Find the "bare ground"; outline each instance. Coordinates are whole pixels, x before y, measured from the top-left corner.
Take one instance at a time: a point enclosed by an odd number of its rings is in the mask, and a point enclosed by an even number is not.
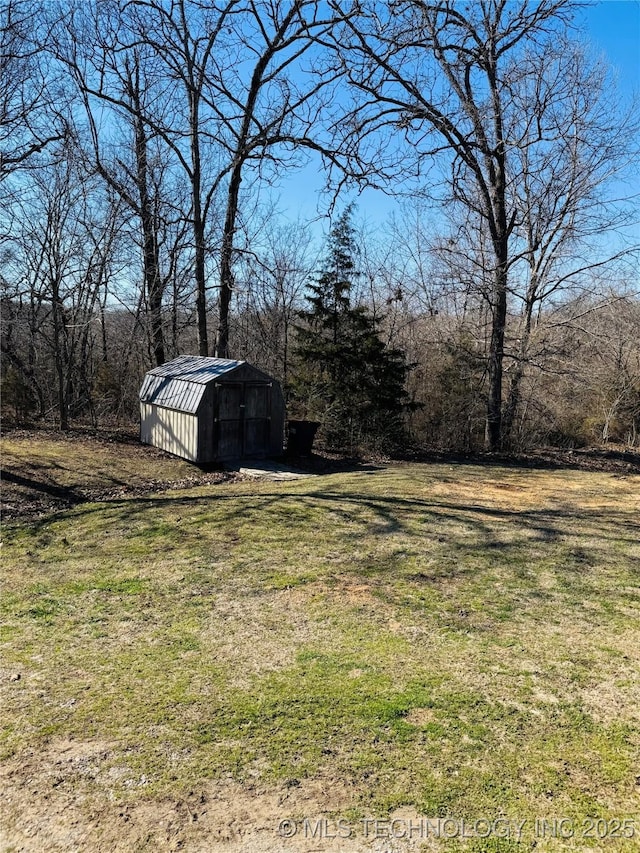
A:
[[[211,781],[179,798],[154,799],[141,797],[144,779],[136,789],[136,800],[126,804],[114,802],[108,793],[114,767],[107,773],[102,768],[110,756],[110,743],[61,740],[50,743],[46,752],[6,762],[0,771],[2,830],[0,836],[0,850],[5,853],[42,853],[45,837],[48,851],[109,851],[115,853],[135,851],[175,851],[237,853],[323,853],[330,850],[345,853],[413,853],[425,840],[385,837],[393,820],[395,835],[401,837],[404,827],[421,820],[414,810],[402,809],[393,813],[383,827],[335,817],[346,813],[357,797],[341,778],[321,777],[272,788],[250,783],[243,785],[232,780]],[[101,783],[107,796],[91,793],[94,783]]]

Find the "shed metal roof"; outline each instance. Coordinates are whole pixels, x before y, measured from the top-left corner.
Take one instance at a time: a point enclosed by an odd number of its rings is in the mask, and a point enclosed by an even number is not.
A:
[[[201,401],[208,383],[235,370],[246,362],[242,361],[194,356],[183,356],[150,370],[145,377],[139,395],[141,401],[188,413],[195,414]]]

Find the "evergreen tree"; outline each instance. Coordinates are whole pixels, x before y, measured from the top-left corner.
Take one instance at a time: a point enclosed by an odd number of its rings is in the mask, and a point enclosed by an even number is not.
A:
[[[388,347],[381,339],[378,328],[379,322],[364,305],[352,306],[352,288],[359,274],[357,267],[357,250],[350,206],[339,218],[329,236],[326,256],[318,276],[309,286],[307,296],[309,308],[299,314],[302,323],[297,329],[297,365],[293,385],[293,400],[304,408],[306,416],[321,421],[329,446],[352,450],[356,445],[364,444],[385,448],[399,444],[404,433],[402,416],[408,405],[405,384],[408,369],[403,351]]]

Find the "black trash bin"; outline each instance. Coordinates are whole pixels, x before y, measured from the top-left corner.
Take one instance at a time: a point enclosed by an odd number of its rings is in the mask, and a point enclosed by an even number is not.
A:
[[[317,430],[320,425],[320,422],[300,420],[289,420],[287,432],[287,453],[294,455],[311,455],[313,444]]]

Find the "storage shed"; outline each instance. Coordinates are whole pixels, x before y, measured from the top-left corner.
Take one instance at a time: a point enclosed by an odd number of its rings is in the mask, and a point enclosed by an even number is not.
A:
[[[147,372],[140,391],[141,441],[196,463],[207,463],[249,457],[258,458],[282,454],[283,448],[285,409],[283,396],[279,383],[247,362],[195,356],[183,356]]]

